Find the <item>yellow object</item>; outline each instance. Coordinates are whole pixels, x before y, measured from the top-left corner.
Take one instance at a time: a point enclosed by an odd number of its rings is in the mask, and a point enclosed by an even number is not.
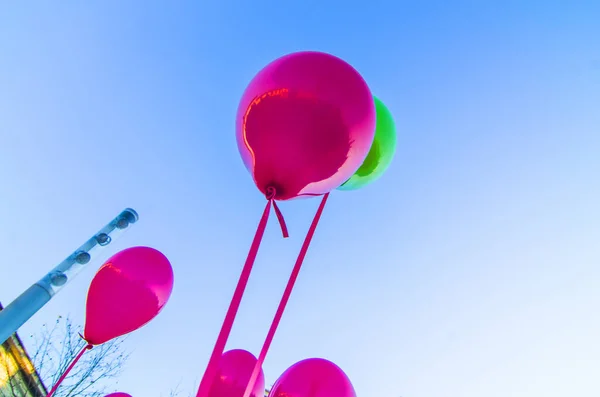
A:
[[[45,397],[47,392],[21,341],[18,336],[15,334],[0,345],[0,397]],[[2,306],[0,304],[0,311]]]

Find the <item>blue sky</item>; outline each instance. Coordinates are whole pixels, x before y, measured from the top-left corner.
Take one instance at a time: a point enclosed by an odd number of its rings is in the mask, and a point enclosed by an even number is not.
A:
[[[234,133],[236,105],[247,83],[262,66],[285,53],[307,49],[331,52],[354,65],[396,116],[399,135],[398,155],[384,178],[361,191],[333,193],[264,368],[270,384],[293,362],[309,357],[325,357],[339,364],[351,378],[359,396],[446,397],[600,395],[600,316],[600,208],[600,3],[593,1],[321,1],[110,1],[14,2],[2,6],[0,16],[0,251],[3,255],[0,299],[5,305],[128,205],[138,210],[141,220],[112,250],[147,244],[163,251],[173,263],[176,280],[171,301],[156,320],[127,339],[133,354],[118,387],[138,397],[162,395],[179,384],[194,393],[207,361],[264,204],[238,156]],[[228,346],[258,352],[318,200],[305,200],[281,204],[293,237],[284,241],[276,224],[271,221]],[[94,264],[21,329],[25,336],[59,315],[69,314],[83,323],[86,288],[100,262]]]

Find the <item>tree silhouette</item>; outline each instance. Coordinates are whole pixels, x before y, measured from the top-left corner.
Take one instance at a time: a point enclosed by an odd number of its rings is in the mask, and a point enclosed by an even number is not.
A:
[[[125,363],[130,355],[123,350],[123,339],[115,339],[96,347],[85,353],[81,359],[57,390],[53,397],[102,397],[108,393],[108,389],[112,390],[117,382],[115,380],[120,374]],[[73,359],[87,343],[80,337],[81,327],[73,325],[70,319],[59,316],[54,324],[49,328],[45,323],[38,335],[30,335],[34,346],[32,360],[42,380],[48,389],[52,387]]]

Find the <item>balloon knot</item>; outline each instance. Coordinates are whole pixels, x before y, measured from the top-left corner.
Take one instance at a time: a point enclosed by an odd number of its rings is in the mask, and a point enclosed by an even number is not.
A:
[[[84,341],[87,343],[87,344],[84,349],[85,350],[90,350],[94,347],[92,343],[91,343],[80,333],[78,333],[79,337]]]
[[[267,199],[271,202],[274,208],[276,216],[280,225],[284,239],[289,237],[288,229],[284,218],[275,200],[277,192],[276,188],[272,186],[268,186],[265,190],[265,195]]]
[[[271,186],[268,186],[265,191],[265,195],[268,201],[269,200],[274,200],[277,192],[275,187]]]

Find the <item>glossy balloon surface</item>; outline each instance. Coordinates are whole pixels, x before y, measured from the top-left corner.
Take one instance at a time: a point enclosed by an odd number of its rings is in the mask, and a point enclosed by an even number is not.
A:
[[[86,306],[86,318],[84,330],[84,338],[93,345],[98,345],[117,337],[122,336],[141,327],[150,321],[161,311],[168,300],[173,288],[173,270],[168,260],[161,252],[149,247],[133,247],[119,252],[105,262],[100,268],[93,279],[88,291]]]
[[[237,349],[225,352],[222,356],[219,365],[219,369],[209,393],[209,397],[243,397],[247,385],[257,360],[255,356],[244,350]],[[251,397],[263,397],[265,388],[265,380],[262,368],[255,383]]]
[[[363,163],[351,178],[338,188],[340,190],[353,190],[361,188],[377,180],[389,167],[396,151],[397,137],[396,128],[392,114],[382,101],[374,97],[376,112],[376,127],[374,140],[368,154]]]
[[[236,123],[236,131],[238,147],[245,165],[252,175],[257,186],[262,193],[268,196],[270,191],[275,191],[274,199],[286,200],[301,196],[311,196],[324,194],[336,188],[351,177],[363,162],[371,146],[375,130],[375,108],[370,90],[363,78],[352,66],[337,57],[322,52],[298,52],[281,57],[268,65],[255,76],[244,93],[239,105]]]
[[[317,358],[312,358],[298,362],[286,370],[276,382],[271,390],[269,397],[357,397],[354,389],[349,379],[343,371],[336,365],[328,360]]]
[[[117,392],[104,396],[107,397],[132,397],[131,395],[126,393],[121,392]]]

